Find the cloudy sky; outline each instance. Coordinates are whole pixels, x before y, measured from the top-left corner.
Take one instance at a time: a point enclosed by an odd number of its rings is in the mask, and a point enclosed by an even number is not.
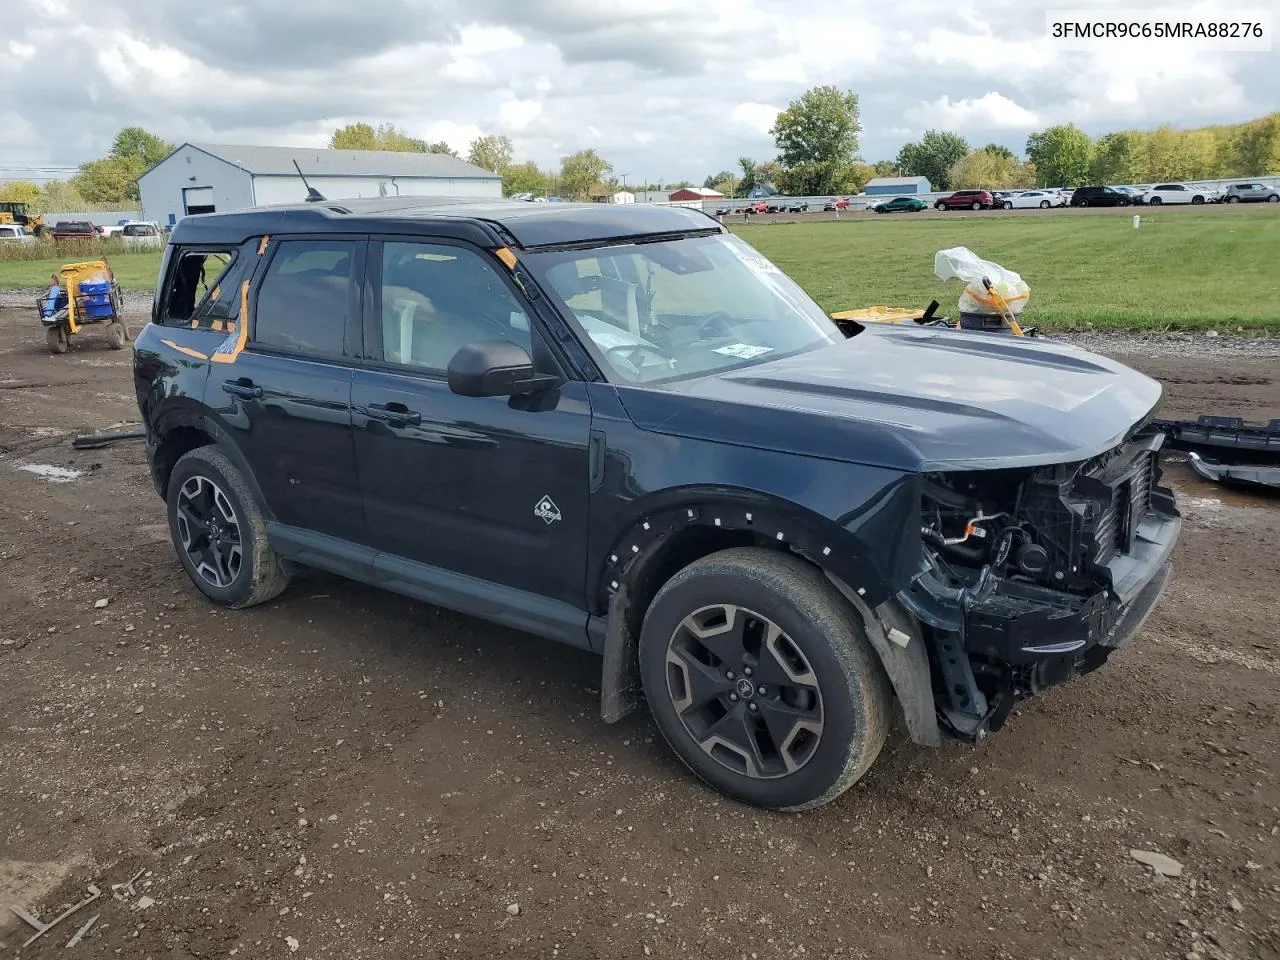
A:
[[[957,130],[977,145],[995,140],[1020,152],[1028,131],[1071,120],[1093,133],[1171,122],[1183,126],[1243,120],[1280,108],[1280,46],[1267,53],[1161,54],[1135,46],[1105,54],[1056,52],[1045,39],[1045,8],[1068,5],[1037,0],[703,0],[698,4],[668,0],[200,0],[0,0],[0,177],[74,165],[105,152],[116,129],[138,123],[173,141],[323,146],[334,127],[351,121],[394,122],[420,138],[443,139],[461,149],[480,132],[508,133],[520,158],[548,165],[574,150],[593,146],[631,181],[701,179],[745,154],[762,161],[774,155],[769,129],[777,111],[812,84],[835,83],[861,96],[864,159],[888,158],[930,126]],[[1240,5],[1275,9],[1276,0]]]

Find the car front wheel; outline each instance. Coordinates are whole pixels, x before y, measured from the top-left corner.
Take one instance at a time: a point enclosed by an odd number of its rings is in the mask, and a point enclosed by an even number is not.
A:
[[[945,204],[939,202],[935,204],[935,210],[942,211],[946,209]]]
[[[175,465],[169,479],[166,498],[171,537],[180,562],[193,583],[214,603],[231,608],[245,608],[271,599],[284,590],[289,581],[278,556],[267,542],[265,518],[241,474],[225,453],[213,446],[203,446],[185,453]]]
[[[1160,206],[1163,202],[1161,197],[1155,196],[1157,197],[1152,197],[1147,201],[1147,205],[1152,206]]]
[[[1013,209],[1013,204],[1009,201],[1004,201],[1002,204],[1003,209],[1008,210]]]
[[[736,548],[711,555],[686,567],[663,586],[646,614],[641,633],[639,657],[646,697],[659,730],[680,758],[705,782],[744,802],[771,809],[796,810],[820,805],[837,797],[866,772],[884,744],[890,717],[890,685],[856,613],[820,571],[793,556],[759,548]]]
[[[982,202],[975,202],[971,205],[971,209],[975,210],[982,210]]]
[[[1228,203],[1236,203],[1240,202],[1240,198],[1236,196],[1232,196],[1228,198]]]
[[[1267,202],[1271,203],[1275,203],[1280,202],[1280,194],[1273,194],[1267,197]]]

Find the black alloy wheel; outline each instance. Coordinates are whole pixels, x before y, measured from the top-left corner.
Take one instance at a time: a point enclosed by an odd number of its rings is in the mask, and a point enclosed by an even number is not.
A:
[[[182,548],[196,574],[212,586],[222,589],[230,588],[240,575],[244,557],[240,523],[226,493],[212,480],[205,476],[195,474],[183,483],[178,494],[176,525]]]
[[[814,669],[798,646],[770,619],[749,609],[731,604],[718,604],[698,609],[683,619],[667,643],[667,693],[684,728],[705,753],[730,770],[754,779],[770,779],[794,773],[813,757],[824,731],[823,701]]]

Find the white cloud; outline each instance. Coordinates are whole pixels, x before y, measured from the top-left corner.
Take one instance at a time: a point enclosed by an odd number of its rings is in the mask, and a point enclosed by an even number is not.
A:
[[[945,95],[930,103],[924,103],[908,109],[904,115],[922,126],[949,130],[982,132],[1008,130],[1013,131],[1029,131],[1041,123],[1036,114],[998,92],[989,92],[980,97],[953,101]]]
[[[525,128],[541,115],[543,108],[541,102],[534,100],[511,99],[503,102],[500,106],[498,111],[501,124],[506,128],[514,130],[520,130]]]
[[[731,116],[734,122],[741,126],[761,134],[766,134],[772,128],[780,108],[761,103],[747,102],[738,104],[732,109]]]
[[[806,82],[807,76],[802,61],[798,58],[783,58],[761,61],[747,71],[746,76],[749,81],[761,83],[789,83],[802,84]]]
[[[138,123],[169,139],[320,146],[342,122],[394,123],[416,137],[445,140],[461,150],[480,132],[512,135],[518,157],[551,166],[573,151],[594,147],[617,168],[655,179],[701,179],[745,154],[763,162],[777,153],[769,132],[779,109],[814,84],[832,84],[859,94],[862,113],[861,154],[870,161],[893,156],[927,127],[952,129],[974,142],[996,141],[1020,148],[1028,131],[1071,120],[1095,136],[1116,129],[1236,122],[1274,110],[1280,63],[1275,54],[1166,54],[1131,45],[1122,56],[1054,50],[1046,40],[1044,11],[1059,0],[895,0],[894,4],[807,0],[707,0],[694,12],[684,0],[419,0],[298,0],[195,6],[156,0],[0,0],[7,22],[0,45],[0,118],[31,162],[71,166],[105,153],[118,128]],[[31,69],[31,63],[75,64],[75,70]]]

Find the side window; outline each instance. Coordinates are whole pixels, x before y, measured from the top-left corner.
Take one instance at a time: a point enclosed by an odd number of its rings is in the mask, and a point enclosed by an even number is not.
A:
[[[478,341],[509,340],[531,351],[530,321],[523,308],[494,266],[474,250],[455,246],[407,242],[387,242],[383,244],[381,291],[382,360],[443,372],[454,355],[463,345]]]
[[[259,345],[315,355],[339,356],[343,354],[344,333],[350,305],[352,272],[356,245],[350,241],[282,241],[274,254],[259,288],[253,318],[252,341]]]
[[[230,284],[224,282],[235,259],[235,250],[185,250],[175,255],[176,262],[172,264],[164,315],[165,323],[172,325],[186,324],[213,311],[221,320],[231,317],[238,308]]]

